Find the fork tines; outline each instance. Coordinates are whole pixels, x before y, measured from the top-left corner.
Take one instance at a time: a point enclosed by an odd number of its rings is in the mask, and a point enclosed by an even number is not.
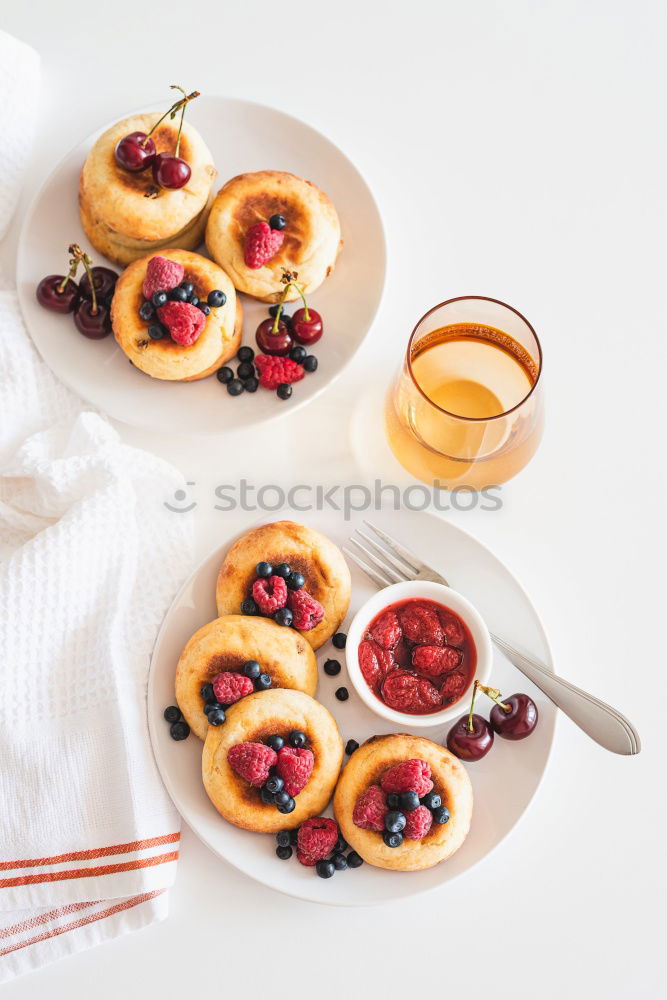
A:
[[[363,521],[365,525],[381,539],[384,544],[381,544],[372,536],[357,528],[348,541],[355,549],[344,546],[343,551],[375,582],[382,587],[397,583],[415,579],[423,565],[416,556],[383,531],[367,521]],[[359,554],[363,553],[364,558]]]

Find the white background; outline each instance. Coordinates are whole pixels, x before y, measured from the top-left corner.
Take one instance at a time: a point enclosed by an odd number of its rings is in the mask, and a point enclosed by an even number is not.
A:
[[[241,997],[464,995],[468,997],[649,997],[657,988],[663,958],[664,830],[664,530],[665,236],[665,14],[660,2],[419,2],[185,2],[41,3],[3,4],[2,26],[38,48],[44,61],[41,126],[27,197],[64,151],[102,124],[141,104],[163,99],[168,83],[249,98],[288,110],[324,131],[354,159],[378,197],[387,229],[391,261],[384,303],[364,350],[351,370],[313,406],[262,431],[186,442],[161,427],[152,434],[122,428],[125,438],[170,458],[192,482],[200,555],[253,515],[226,516],[212,510],[211,486],[245,476],[257,482],[339,481],[359,479],[349,432],[355,407],[370,385],[386,383],[416,318],[441,299],[468,292],[499,297],[521,309],[539,331],[545,352],[548,420],[544,442],[532,465],[503,491],[503,511],[450,514],[506,560],[529,590],[550,634],[559,671],[624,710],[641,731],[644,752],[631,759],[606,754],[562,719],[551,764],[533,807],[507,842],[468,876],[427,897],[380,909],[349,911],[309,905],[269,892],[216,859],[186,830],[169,921],[61,963],[6,986],[7,1000],[54,996],[107,998],[212,994]],[[17,225],[1,261],[11,271]],[[365,451],[366,470],[375,471],[373,449]]]

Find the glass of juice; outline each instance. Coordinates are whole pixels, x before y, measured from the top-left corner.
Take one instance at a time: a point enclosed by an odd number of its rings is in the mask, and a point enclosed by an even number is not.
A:
[[[449,299],[426,312],[413,330],[399,376],[388,392],[385,413],[386,432],[392,451],[407,471],[422,481],[438,488],[479,490],[504,483],[518,473],[531,459],[539,444],[543,430],[542,349],[533,327],[518,311],[498,300],[477,295]]]

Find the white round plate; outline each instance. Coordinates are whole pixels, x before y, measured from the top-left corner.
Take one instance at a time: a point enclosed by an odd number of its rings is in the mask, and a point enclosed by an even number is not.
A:
[[[201,742],[192,734],[185,742],[173,742],[162,714],[166,706],[174,703],[174,671],[181,651],[192,632],[216,616],[215,583],[220,564],[233,539],[229,539],[200,565],[181,589],[164,621],[153,652],[148,687],[148,723],[157,764],[172,800],[188,824],[212,851],[254,879],[270,887],[305,900],[338,905],[368,905],[415,895],[442,885],[466,871],[490,853],[512,829],[528,807],[544,774],[553,740],[557,709],[494,648],[492,683],[507,694],[525,690],[538,704],[540,720],[534,733],[527,740],[514,743],[497,738],[489,756],[467,767],[474,787],[473,821],[467,840],[454,856],[434,868],[414,873],[388,872],[365,864],[359,869],[338,873],[330,880],[319,879],[313,869],[300,866],[295,856],[286,863],[277,859],[275,837],[237,829],[221,818],[208,799],[201,780]],[[533,605],[508,568],[478,541],[450,523],[428,513],[383,511],[372,514],[372,520],[442,571],[454,588],[470,598],[494,631],[532,653],[553,670],[547,638]],[[361,743],[371,735],[396,731],[395,725],[382,719],[365,707],[350,685],[342,653],[328,643],[317,653],[320,665],[331,656],[342,660],[344,670],[336,677],[326,676],[321,668],[317,698],[334,714],[345,742],[351,737]],[[333,513],[320,513],[309,522],[341,545],[355,527]],[[347,621],[376,588],[352,565],[353,591]],[[442,743],[449,725],[419,730],[417,734]],[[350,700],[338,703],[333,692],[343,684],[350,688]],[[484,699],[479,709],[487,713],[492,704]]]
[[[134,368],[110,336],[101,341],[91,341],[78,334],[69,315],[61,316],[41,308],[35,300],[35,287],[44,275],[65,272],[68,245],[75,240],[90,251],[96,263],[110,263],[88,245],[78,214],[79,171],[91,146],[109,123],[70,152],[47,179],[30,206],[20,236],[17,265],[18,293],[27,327],[46,363],[75,392],[115,419],[150,429],[171,428],[190,433],[216,433],[262,422],[291,411],[316,397],[339,375],[360,346],[379,307],[385,278],[386,256],[383,226],[373,196],[359,172],[335,145],[310,126],[278,110],[250,102],[217,96],[202,96],[189,107],[188,119],[203,135],[218,169],[217,188],[238,173],[267,169],[290,171],[313,181],[331,197],[340,216],[344,246],[333,274],[311,297],[312,305],[324,316],[325,334],[313,349],[319,360],[319,368],[294,387],[294,394],[288,404],[266,390],[231,398],[214,376],[199,381],[178,383],[155,380]],[[255,347],[254,332],[259,322],[268,316],[266,305],[242,296],[245,311],[244,342]]]

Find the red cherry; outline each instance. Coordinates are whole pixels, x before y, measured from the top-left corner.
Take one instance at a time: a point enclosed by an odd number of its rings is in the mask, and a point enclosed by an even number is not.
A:
[[[531,698],[524,694],[515,694],[502,700],[503,705],[509,707],[509,711],[496,703],[492,709],[490,715],[490,722],[493,729],[499,736],[511,740],[520,740],[531,734],[537,724],[538,718],[537,706]]]
[[[137,131],[131,133],[120,139],[115,148],[114,153],[117,164],[122,168],[131,172],[138,172],[147,169],[153,162],[156,152],[155,143],[143,132]]]
[[[285,323],[281,320],[279,321],[276,334],[273,333],[274,319],[266,319],[257,326],[256,337],[256,341],[258,346],[263,353],[276,356],[286,356],[294,345],[293,339]]]
[[[181,158],[170,153],[162,152],[155,156],[152,165],[152,171],[155,182],[164,189],[180,189],[187,183],[191,175],[191,169],[187,162]]]
[[[99,302],[108,304],[113,296],[116,283],[118,279],[118,274],[110,268],[100,266],[96,266],[91,269],[96,294]],[[91,292],[90,280],[87,273],[82,276],[79,285],[80,291],[82,298],[89,299],[92,297]]]
[[[111,331],[110,311],[106,305],[98,305],[97,311],[93,313],[92,300],[82,299],[74,315],[74,323],[80,333],[91,339],[101,339],[107,336]]]
[[[40,281],[36,290],[37,301],[45,308],[60,313],[66,313],[74,311],[80,302],[80,292],[77,283],[70,278],[66,279],[61,275],[49,275]]]
[[[292,316],[292,332],[295,340],[302,344],[307,345],[313,344],[319,340],[323,333],[323,322],[320,314],[316,311],[310,308],[308,310],[309,320],[305,318],[306,313],[305,309],[301,308],[294,312]]]
[[[488,721],[476,713],[470,715],[466,712],[452,727],[448,733],[446,742],[448,750],[461,759],[470,762],[480,760],[488,753],[494,743],[494,733]]]

